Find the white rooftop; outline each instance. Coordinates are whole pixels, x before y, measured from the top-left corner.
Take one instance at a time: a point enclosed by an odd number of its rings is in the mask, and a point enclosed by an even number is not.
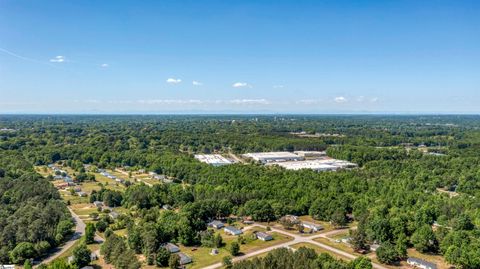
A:
[[[200,160],[198,161],[213,165],[223,165],[232,164],[233,162],[227,159],[219,154],[196,154],[198,155],[194,155],[195,159]]]
[[[357,166],[356,164],[341,160],[331,159],[320,159],[316,160],[294,161],[281,162],[273,163],[266,164],[268,165],[278,165],[288,170],[311,169],[317,171],[335,171],[339,169],[348,168],[352,168]]]
[[[251,158],[258,161],[262,161],[266,162],[271,161],[281,161],[296,160],[300,160],[304,158],[300,156],[291,152],[259,152],[257,153],[251,153],[243,154],[244,157]]]

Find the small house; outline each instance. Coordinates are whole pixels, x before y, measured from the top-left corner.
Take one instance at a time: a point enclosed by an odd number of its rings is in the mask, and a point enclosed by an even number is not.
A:
[[[372,244],[371,243],[370,248],[371,251],[375,251],[381,246],[379,244]]]
[[[239,229],[232,226],[227,226],[229,227],[225,227],[224,230],[225,233],[236,236],[242,234],[243,232]]]
[[[214,248],[212,249],[210,254],[212,255],[216,255],[220,253],[219,252],[218,249]]]
[[[87,197],[88,196],[86,192],[80,191],[81,192],[77,192],[77,195],[81,197]]]
[[[104,205],[105,204],[101,201],[94,201],[93,204],[95,207],[103,207]]]
[[[269,241],[273,240],[273,238],[270,234],[263,232],[256,232],[255,234],[257,239],[264,241]]]
[[[210,227],[212,227],[216,229],[220,229],[224,227],[224,225],[221,221],[215,220],[211,222],[207,225]]]
[[[170,205],[166,204],[165,204],[161,207],[165,210],[171,210],[172,208]]]
[[[314,232],[317,232],[324,229],[322,225],[320,225],[310,222],[302,222],[302,226],[305,228],[309,229]]]
[[[179,247],[172,243],[167,243],[162,246],[169,251],[171,253],[175,253],[180,252],[180,251]]]
[[[407,263],[413,267],[417,268],[426,269],[437,269],[437,266],[434,264],[418,258],[416,258],[411,257],[407,259]]]
[[[184,266],[183,265],[191,263],[192,261],[191,257],[189,257],[189,256],[185,254],[180,252],[181,253],[177,253],[177,254],[180,258],[180,265]]]
[[[112,210],[109,214],[110,217],[115,220],[116,219],[120,216],[119,215],[117,212],[113,211]]]

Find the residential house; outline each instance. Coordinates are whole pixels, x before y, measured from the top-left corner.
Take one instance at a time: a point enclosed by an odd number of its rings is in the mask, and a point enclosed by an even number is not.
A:
[[[257,238],[258,239],[264,241],[268,241],[273,240],[273,238],[270,234],[263,232],[256,232],[255,234]]]
[[[119,215],[117,212],[113,211],[112,210],[109,214],[110,217],[115,220],[116,219],[120,216]]]
[[[407,259],[407,263],[410,265],[415,268],[428,269],[437,269],[437,266],[434,264],[418,258],[416,258],[411,257]]]
[[[86,193],[82,191],[78,192],[77,191],[77,195],[81,197],[87,197],[88,196],[87,193]]]
[[[189,256],[185,254],[180,252],[181,253],[177,253],[177,254],[180,258],[180,265],[184,266],[183,265],[191,263],[192,261],[191,257],[189,257]]]
[[[304,221],[303,223],[302,221],[302,226],[305,228],[309,229],[314,232],[317,232],[324,229],[322,225],[314,224],[316,223],[308,222]]]
[[[172,243],[167,243],[162,246],[169,251],[171,253],[175,253],[180,252],[180,251],[179,247]]]
[[[101,201],[95,201],[93,202],[94,206],[99,207],[103,207],[104,205],[105,204]]]
[[[224,228],[224,232],[229,234],[232,235],[236,236],[242,234],[243,232],[239,229],[235,227],[231,226],[228,226]]]
[[[381,246],[379,244],[372,244],[371,243],[370,248],[371,251],[375,251]]]
[[[211,222],[207,225],[210,227],[212,227],[216,229],[220,229],[224,227],[224,225],[221,221],[215,220]]]

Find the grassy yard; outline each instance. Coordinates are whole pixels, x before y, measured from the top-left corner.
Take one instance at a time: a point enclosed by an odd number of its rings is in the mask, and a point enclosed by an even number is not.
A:
[[[329,246],[330,246],[348,253],[351,254],[358,256],[360,256],[360,254],[355,252],[350,246],[344,243],[340,242],[338,243],[334,241],[324,238],[320,237],[322,238],[317,238],[313,240]]]
[[[308,243],[298,243],[291,246],[294,249],[298,249],[301,247],[305,247],[313,249],[317,254],[326,253],[338,259],[340,259],[345,261],[349,261],[350,260],[341,255],[331,252],[320,247],[316,245]]]
[[[409,249],[407,250],[409,257],[413,257],[422,259],[430,262],[436,264],[439,269],[444,269],[451,268],[451,264],[450,266],[445,260],[443,256],[430,254],[423,254],[419,252],[414,249]]]

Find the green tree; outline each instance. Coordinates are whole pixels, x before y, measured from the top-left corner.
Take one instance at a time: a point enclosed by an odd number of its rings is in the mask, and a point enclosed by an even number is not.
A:
[[[26,259],[24,263],[24,264],[23,268],[26,269],[32,269],[32,264],[30,259]]]
[[[394,245],[388,242],[384,242],[376,251],[376,253],[378,260],[382,263],[389,264],[393,264],[398,261],[399,257]]]
[[[86,224],[85,233],[85,241],[87,244],[91,244],[95,242],[94,237],[95,239],[95,225],[92,223],[88,223]]]
[[[160,247],[157,252],[156,255],[156,262],[157,266],[161,267],[165,267],[169,265],[169,261],[171,254],[166,248],[162,247]]]
[[[240,249],[240,245],[236,242],[232,242],[229,247],[229,252],[230,252],[232,256],[236,256],[239,255]]]
[[[227,269],[233,268],[232,267],[233,265],[231,256],[225,256],[222,261],[223,266]]]
[[[180,265],[180,257],[178,255],[174,254],[172,254],[169,259],[168,266],[169,264],[169,268],[173,269],[177,269]]]
[[[91,251],[87,248],[86,244],[81,244],[74,248],[73,253],[73,264],[74,264],[79,268],[81,268],[87,265],[91,262]]]
[[[13,263],[17,264],[21,264],[22,263],[27,259],[33,258],[36,256],[36,252],[33,244],[28,242],[23,242],[21,243],[20,243],[14,248],[10,254],[10,257]]]
[[[351,267],[351,269],[372,269],[373,267],[371,261],[368,257],[362,256],[363,257],[359,257],[352,261],[350,265]]]
[[[415,249],[423,253],[433,252],[437,250],[438,245],[436,237],[432,229],[429,225],[423,225],[423,226],[416,230],[414,234],[412,235],[411,240],[412,244],[414,245]]]

